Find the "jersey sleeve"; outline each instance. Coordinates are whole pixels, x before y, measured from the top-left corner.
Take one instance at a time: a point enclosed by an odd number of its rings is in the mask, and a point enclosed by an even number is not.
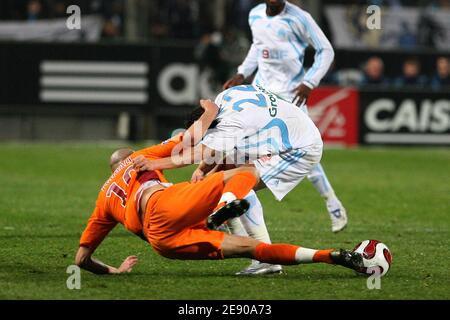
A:
[[[303,80],[304,84],[311,88],[317,87],[322,79],[328,71],[334,59],[334,51],[330,42],[310,14],[304,11],[299,11],[295,18],[297,28],[300,38],[305,39],[316,51],[313,64],[306,74]]]
[[[182,142],[183,138],[183,134],[180,133],[172,138],[165,141],[160,144],[152,146],[148,148],[139,151],[138,153],[143,156],[152,159],[156,159],[170,157],[172,153],[172,151],[176,146]]]
[[[87,247],[91,248],[95,250],[98,246],[112,229],[117,225],[117,221],[115,221],[112,217],[108,215],[97,205],[89,219],[87,226],[82,234],[80,241],[80,246]]]
[[[249,77],[257,68],[258,66],[258,50],[255,44],[252,44],[250,49],[245,59],[242,64],[238,67],[238,71],[237,69],[238,74],[242,74],[245,78]]]

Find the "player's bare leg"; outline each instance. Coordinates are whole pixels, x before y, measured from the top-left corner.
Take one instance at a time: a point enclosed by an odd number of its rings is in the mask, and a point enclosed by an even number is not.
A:
[[[291,265],[315,263],[323,263],[335,265],[340,265],[354,270],[358,270],[363,267],[362,255],[358,253],[345,250],[335,250],[331,249],[325,250],[316,250],[288,244],[266,244],[251,238],[231,235],[225,235],[221,248],[225,258],[249,258],[256,259],[260,261],[272,264]]]
[[[338,232],[342,230],[346,227],[348,219],[347,218],[346,210],[339,199],[337,197],[320,163],[313,168],[313,169],[308,176],[308,178],[316,189],[326,202],[326,206],[329,213],[332,224],[332,232]]]

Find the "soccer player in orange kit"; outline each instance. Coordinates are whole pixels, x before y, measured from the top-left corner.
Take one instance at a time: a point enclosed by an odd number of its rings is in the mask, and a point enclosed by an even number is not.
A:
[[[113,173],[103,186],[97,198],[96,206],[80,239],[80,244],[76,257],[76,264],[82,268],[97,274],[109,274],[130,272],[139,259],[135,256],[128,256],[119,268],[112,267],[92,258],[92,254],[107,235],[118,223],[123,224],[125,228],[150,243],[155,251],[166,258],[195,260],[202,259],[251,258],[267,263],[289,265],[320,262],[339,265],[356,270],[362,267],[362,256],[358,253],[342,250],[315,250],[287,244],[267,244],[250,238],[231,235],[207,228],[206,220],[217,218],[216,223],[224,222],[229,218],[244,214],[249,206],[247,200],[241,200],[259,183],[254,167],[246,166],[213,174],[201,181],[194,183],[186,182],[173,185],[169,184],[161,171],[137,171],[133,162],[136,157],[143,156],[149,159],[158,159],[170,156],[173,149],[181,144],[195,145],[209,127],[217,115],[218,107],[210,101],[202,100],[200,105],[206,110],[201,118],[184,135],[179,135],[161,144],[135,152],[129,149],[121,149],[112,154],[110,165]],[[195,126],[202,128],[198,135],[194,135]]]

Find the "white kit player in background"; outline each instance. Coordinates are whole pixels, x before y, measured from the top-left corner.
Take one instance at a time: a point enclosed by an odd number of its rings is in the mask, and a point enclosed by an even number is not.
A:
[[[261,4],[252,9],[249,15],[249,22],[253,37],[253,43],[245,60],[238,69],[238,73],[224,85],[224,90],[239,85],[257,70],[253,83],[260,85],[270,91],[294,103],[307,113],[306,101],[310,93],[320,82],[327,72],[334,58],[334,51],[329,41],[309,13],[284,0],[265,0],[266,4]],[[344,229],[347,224],[347,216],[345,208],[337,197],[322,167],[319,162],[308,175],[308,179],[312,182],[315,188],[325,200],[332,224],[332,232],[338,232]],[[257,228],[256,234],[264,234],[262,230],[266,229],[263,219],[259,219],[259,224],[250,224],[242,216],[241,223],[236,219],[230,223],[234,232],[253,236]],[[306,72],[303,63],[305,50],[310,44],[316,51],[313,66]],[[267,265],[254,262],[250,267],[240,273],[243,274],[253,274],[268,273],[272,271]],[[259,235],[259,241],[269,237]],[[260,207],[258,200],[256,208]]]

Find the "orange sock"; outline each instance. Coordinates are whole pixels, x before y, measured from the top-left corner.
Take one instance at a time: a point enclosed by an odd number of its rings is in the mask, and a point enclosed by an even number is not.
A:
[[[262,262],[273,264],[292,265],[297,264],[296,259],[296,252],[299,247],[297,246],[285,244],[270,244],[262,243],[257,245],[255,251],[255,259]]]
[[[225,185],[223,191],[223,195],[219,202],[219,203],[214,211],[222,207],[226,203],[235,199],[243,199],[253,188],[256,184],[257,180],[254,174],[247,172],[242,172],[233,176]]]
[[[305,248],[293,245],[283,244],[271,244],[262,243],[256,246],[254,259],[265,263],[276,264],[289,265],[311,263],[322,263],[335,264],[331,258],[330,253],[334,250],[317,250]]]
[[[331,258],[330,253],[334,250],[319,250],[314,254],[313,258],[313,262],[319,262],[331,264],[334,264],[333,260]]]

